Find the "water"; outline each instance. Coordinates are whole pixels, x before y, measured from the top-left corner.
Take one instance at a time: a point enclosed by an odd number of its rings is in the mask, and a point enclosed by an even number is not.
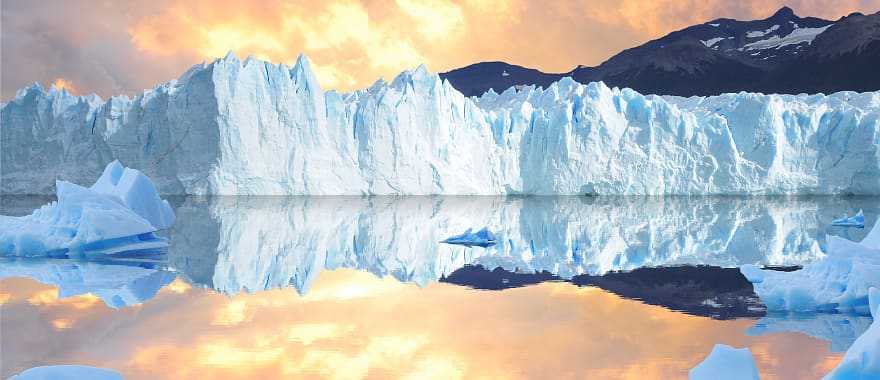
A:
[[[877,219],[879,198],[805,197],[272,197],[171,198],[178,219],[173,229],[163,233],[172,243],[163,254],[133,253],[105,260],[9,259],[0,260],[0,378],[36,365],[78,363],[117,369],[130,378],[212,378],[295,377],[378,378],[434,375],[441,378],[536,378],[550,374],[564,378],[680,378],[707,354],[715,342],[751,347],[764,378],[817,379],[833,367],[849,345],[870,323],[869,317],[842,315],[768,315],[735,266],[750,263],[796,268],[821,257],[826,233],[859,240],[867,230],[829,226],[832,219],[864,209],[868,227]],[[483,248],[439,243],[444,238],[485,227],[497,234],[496,244]],[[49,200],[45,198],[0,197],[0,215],[22,215]]]

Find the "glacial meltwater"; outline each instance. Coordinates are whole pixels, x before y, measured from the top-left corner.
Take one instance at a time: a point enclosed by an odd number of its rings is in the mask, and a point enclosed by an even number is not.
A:
[[[463,378],[683,378],[719,343],[751,349],[762,379],[817,379],[830,371],[873,320],[866,314],[768,312],[737,267],[747,264],[788,271],[823,258],[828,234],[860,241],[880,214],[879,197],[409,197],[169,197],[177,219],[171,229],[157,233],[168,240],[169,248],[132,251],[92,257],[0,258],[0,379],[35,366],[77,364],[113,369],[128,379],[212,378],[236,379],[259,378]],[[1,196],[0,215],[26,215],[52,198]],[[866,228],[831,226],[832,220],[863,210]]]

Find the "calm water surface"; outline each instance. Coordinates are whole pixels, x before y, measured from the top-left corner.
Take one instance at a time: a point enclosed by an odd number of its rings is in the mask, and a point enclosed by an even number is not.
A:
[[[622,197],[374,197],[370,198],[294,197],[264,198],[244,197],[172,198],[178,220],[173,229],[162,233],[171,240],[166,252],[133,252],[104,260],[44,259],[3,259],[0,267],[0,378],[37,365],[75,363],[114,368],[130,379],[295,377],[352,379],[373,378],[681,378],[718,343],[750,347],[764,379],[817,379],[836,365],[846,348],[871,323],[870,317],[853,315],[768,315],[734,267],[747,263],[781,266],[803,265],[821,257],[826,233],[859,240],[867,231],[829,227],[831,219],[863,209],[869,226],[876,221],[880,199],[823,197],[792,198],[752,197],[640,198]],[[488,247],[468,247],[438,243],[449,236],[486,227],[495,232],[499,243]],[[0,197],[0,214],[21,215],[46,202],[46,198]]]

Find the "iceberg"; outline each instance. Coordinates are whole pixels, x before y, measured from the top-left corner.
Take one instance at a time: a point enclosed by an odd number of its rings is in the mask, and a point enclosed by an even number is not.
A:
[[[33,367],[9,378],[9,380],[79,380],[83,379],[96,380],[122,380],[123,378],[120,373],[112,370],[82,365],[54,365],[48,366]]]
[[[174,220],[173,212],[169,204],[160,198],[150,180],[137,170],[129,169],[114,161],[109,164],[103,174],[90,189],[65,181],[56,181],[57,201],[44,205],[29,215],[20,217],[0,216],[0,255],[19,256],[58,256],[88,254],[108,254],[134,250],[146,250],[167,247],[167,241],[154,234],[158,229],[170,227]]]
[[[689,371],[689,380],[759,380],[758,370],[751,352],[748,348],[742,348],[738,349],[722,344],[716,344],[707,358]]]
[[[470,246],[488,247],[494,245],[496,242],[495,234],[490,231],[486,226],[475,233],[469,228],[463,233],[459,235],[455,235],[441,241],[443,243]]]
[[[759,269],[756,265],[750,264],[741,267],[740,271],[753,286],[756,293],[770,310],[800,312],[828,311],[849,312],[868,314],[868,289],[872,287],[880,287],[880,223],[876,223],[866,237],[860,242],[855,242],[834,236],[827,236],[827,256],[819,261],[805,265],[801,270],[786,272]]]
[[[876,288],[871,288],[869,292],[870,304],[870,308],[873,318],[873,322],[866,332],[861,335],[852,345],[847,351],[839,365],[823,379],[828,380],[843,380],[876,379],[880,378],[880,291]]]
[[[301,55],[292,67],[233,55],[193,66],[178,78],[133,97],[74,96],[63,90],[29,86],[0,107],[0,162],[0,194],[52,194],[55,177],[81,184],[98,176],[107,164],[116,158],[152,178],[160,194],[268,195],[585,194],[878,194],[880,180],[880,92],[788,95],[742,93],[687,98],[641,94],[630,89],[611,88],[600,82],[581,84],[567,77],[544,88],[525,86],[468,98],[422,66],[399,74],[392,82],[378,81],[368,88],[350,93],[321,90],[307,57]]]
[[[165,229],[171,227],[174,222],[174,214],[170,205],[166,200],[161,199],[156,188],[147,176],[137,170],[124,167],[119,161],[116,160],[107,165],[103,173],[90,189],[96,193],[103,194],[113,198],[146,220],[157,229]]]
[[[851,217],[848,217],[845,215],[841,218],[833,220],[832,223],[833,226],[850,227],[865,228],[865,220],[864,215],[861,209],[857,214]]]

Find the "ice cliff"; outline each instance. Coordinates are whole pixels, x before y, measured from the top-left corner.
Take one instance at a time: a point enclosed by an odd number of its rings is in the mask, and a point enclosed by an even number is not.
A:
[[[164,194],[731,194],[876,194],[880,188],[880,92],[819,95],[768,95],[748,93],[686,98],[646,95],[627,89],[609,88],[602,83],[580,84],[566,77],[545,89],[526,87],[469,99],[423,67],[402,73],[389,83],[379,80],[369,88],[346,94],[322,91],[304,55],[291,68],[250,58],[243,61],[232,55],[193,67],[177,79],[160,85],[133,98],[118,96],[105,101],[95,96],[77,97],[58,89],[24,88],[0,109],[0,192],[5,194],[52,193],[55,178],[81,183],[97,176],[108,162],[118,159],[150,176]]]

